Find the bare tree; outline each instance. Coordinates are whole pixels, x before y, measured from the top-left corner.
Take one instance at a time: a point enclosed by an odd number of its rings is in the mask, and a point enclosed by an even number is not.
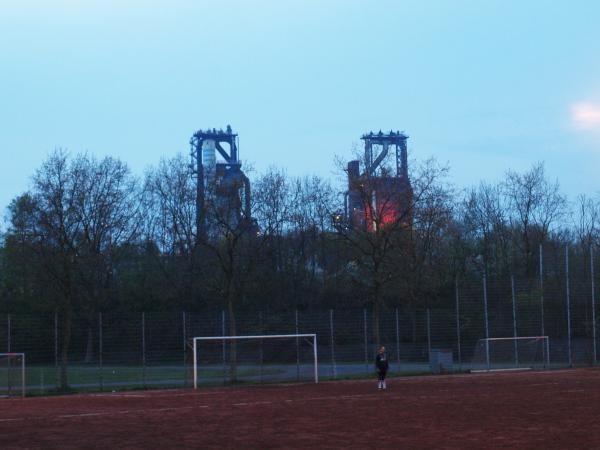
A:
[[[2,275],[5,298],[5,307],[11,309],[18,305],[22,308],[29,307],[39,310],[55,310],[53,290],[46,287],[52,284],[36,253],[36,239],[35,232],[36,228],[34,212],[36,208],[36,204],[30,193],[25,193],[12,200],[8,208],[8,215],[7,220],[9,227],[7,231],[3,236],[3,266],[0,274]]]
[[[476,188],[472,188],[468,193],[462,205],[462,218],[473,239],[479,243],[478,255],[482,255],[483,271],[487,275],[494,266],[498,272],[505,266],[509,265],[510,230],[508,224],[507,208],[501,185],[493,185],[483,182]]]
[[[62,322],[61,337],[59,383],[62,390],[68,389],[68,352],[71,341],[71,332],[74,308],[76,300],[76,264],[78,252],[78,238],[82,230],[76,211],[77,196],[84,181],[77,177],[82,174],[70,172],[68,154],[60,150],[53,153],[36,172],[33,178],[33,189],[32,196],[35,202],[35,209],[31,212],[34,216],[32,233],[39,253],[60,294],[57,309]]]
[[[322,289],[323,285],[327,280],[327,273],[330,263],[327,251],[327,243],[326,233],[331,231],[331,214],[334,209],[335,195],[330,184],[317,176],[297,178],[291,180],[287,202],[289,211],[285,220],[285,232],[281,239],[278,253],[282,255],[281,263],[283,269],[281,286],[285,291],[285,296],[295,304],[308,301],[305,296],[301,296],[302,289],[308,286],[318,286]],[[289,291],[288,282],[291,287]]]
[[[171,159],[161,161],[156,169],[150,170],[146,175],[144,193],[146,216],[143,235],[147,241],[155,243],[159,249],[154,255],[154,259],[171,291],[175,293],[175,298],[189,300],[197,295],[199,274],[202,261],[196,246],[195,216],[196,212],[196,185],[187,163],[180,154]]]
[[[526,274],[531,275],[534,265],[532,255],[536,240],[540,243],[544,242],[552,229],[564,215],[566,207],[566,199],[561,195],[558,182],[549,182],[545,177],[544,163],[537,163],[528,171],[522,174],[512,171],[508,171],[504,185],[505,192],[510,208],[509,218],[513,228],[519,233],[520,238],[517,243],[524,257]]]
[[[70,173],[82,180],[74,205],[74,212],[81,227],[81,232],[78,238],[78,279],[82,286],[81,295],[87,296],[86,301],[82,303],[82,308],[88,317],[88,342],[86,354],[86,362],[91,362],[93,355],[93,327],[95,312],[100,311],[107,302],[112,283],[112,279],[118,250],[123,245],[134,241],[141,227],[140,191],[137,179],[132,176],[126,164],[109,156],[99,161],[88,155],[78,155],[71,163]]]
[[[76,310],[90,310],[98,307],[102,291],[109,282],[113,248],[132,238],[131,222],[136,210],[135,205],[136,185],[125,165],[108,157],[101,162],[82,154],[72,161],[66,151],[58,150],[51,154],[34,175],[31,192],[27,194],[28,202],[20,201],[19,212],[15,211],[11,231],[25,236],[44,270],[51,281],[51,286],[56,293],[56,309],[61,320],[59,385],[61,389],[68,389],[67,369],[73,316]]]
[[[577,197],[576,204],[576,212],[574,218],[574,229],[578,240],[581,246],[586,249],[598,242],[600,231],[600,202],[598,199],[594,199],[582,194]]]
[[[409,300],[414,304],[420,299],[426,298],[431,302],[443,284],[449,281],[444,277],[448,271],[451,254],[446,250],[448,246],[448,230],[453,221],[454,202],[455,194],[453,187],[444,181],[444,169],[432,164],[420,169],[425,172],[437,176],[437,180],[431,180],[429,175],[424,175],[427,186],[419,186],[422,178],[418,177],[415,184],[421,193],[419,202],[413,205],[414,211],[410,237],[410,250],[407,256],[408,268],[407,273],[410,277],[411,282],[407,284],[407,290],[410,294]]]

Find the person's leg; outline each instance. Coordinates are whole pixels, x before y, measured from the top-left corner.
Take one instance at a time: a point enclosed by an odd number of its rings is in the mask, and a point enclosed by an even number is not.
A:
[[[382,375],[382,389],[386,389],[386,383],[385,379],[386,375],[386,372],[383,372]]]
[[[384,384],[383,373],[380,371],[378,371],[378,389],[383,389]]]

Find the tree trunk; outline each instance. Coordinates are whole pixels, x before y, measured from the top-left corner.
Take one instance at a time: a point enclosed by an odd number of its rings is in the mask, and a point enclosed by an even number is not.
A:
[[[527,225],[523,228],[525,229],[523,239],[524,237],[525,267],[526,276],[527,278],[531,277],[533,271],[532,264],[531,246],[529,234],[527,230]]]
[[[84,362],[88,364],[93,362],[94,360],[94,336],[93,329],[91,325],[89,325],[88,328],[86,351],[85,355]]]
[[[68,351],[70,346],[72,322],[72,313],[70,307],[66,307],[62,313],[63,320],[60,364],[59,371],[59,381],[60,385],[59,388],[61,391],[65,391],[69,390],[68,377]]]
[[[409,311],[409,315],[411,322],[411,334],[412,342],[413,344],[417,342],[417,315],[415,310],[411,309]]]

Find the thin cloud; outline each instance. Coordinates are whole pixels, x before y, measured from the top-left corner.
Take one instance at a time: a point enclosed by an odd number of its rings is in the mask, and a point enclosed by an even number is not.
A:
[[[584,102],[579,102],[572,105],[571,111],[572,121],[576,128],[583,130],[600,130],[600,103]]]

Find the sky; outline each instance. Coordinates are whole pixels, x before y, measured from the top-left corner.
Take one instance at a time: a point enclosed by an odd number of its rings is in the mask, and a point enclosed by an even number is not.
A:
[[[600,1],[501,0],[213,0],[0,0],[0,208],[3,212],[12,199],[29,188],[32,174],[55,148],[120,158],[138,175],[165,158],[189,152],[189,139],[196,129],[231,126],[239,134],[241,159],[260,172],[273,166],[285,169],[289,175],[339,176],[334,160],[337,155],[349,159],[363,132],[395,129],[409,134],[409,158],[416,161],[434,157],[450,167],[450,180],[459,187],[501,180],[508,169],[523,171],[544,160],[548,177],[559,180],[563,191],[573,200],[578,194],[597,195],[600,186]]]

